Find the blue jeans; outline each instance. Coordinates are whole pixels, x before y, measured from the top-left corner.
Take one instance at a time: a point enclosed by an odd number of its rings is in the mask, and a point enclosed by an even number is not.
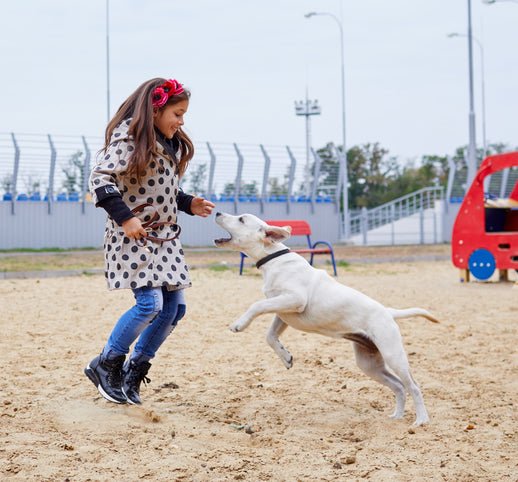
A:
[[[111,358],[128,353],[132,342],[137,341],[130,359],[137,361],[148,361],[153,358],[161,345],[176,326],[179,320],[184,316],[186,308],[183,290],[169,291],[164,287],[151,288],[144,287],[132,290],[136,301],[135,305],[120,317],[113,330],[106,345],[103,350],[103,357]]]

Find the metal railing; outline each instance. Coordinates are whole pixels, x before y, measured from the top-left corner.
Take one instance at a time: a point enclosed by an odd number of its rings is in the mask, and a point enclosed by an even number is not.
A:
[[[360,213],[350,217],[350,230],[351,236],[362,234],[364,244],[367,244],[367,235],[368,231],[390,224],[393,226],[395,222],[418,213],[420,214],[420,230],[421,234],[420,238],[424,239],[424,211],[435,207],[435,202],[444,199],[444,187],[427,187],[401,197],[372,209],[363,208]],[[392,232],[394,236],[394,228]]]

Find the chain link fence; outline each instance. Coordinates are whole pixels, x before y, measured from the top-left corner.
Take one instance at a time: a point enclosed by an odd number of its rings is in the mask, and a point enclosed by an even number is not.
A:
[[[305,147],[274,146],[228,143],[195,142],[195,154],[182,181],[182,187],[186,192],[203,196],[216,201],[251,202],[326,202],[339,204],[340,188],[340,161],[336,156],[336,151],[330,146],[324,160],[313,150],[308,163]],[[0,199],[4,201],[78,201],[87,202],[91,199],[88,190],[88,175],[103,144],[102,136],[78,136],[13,133],[0,133]]]

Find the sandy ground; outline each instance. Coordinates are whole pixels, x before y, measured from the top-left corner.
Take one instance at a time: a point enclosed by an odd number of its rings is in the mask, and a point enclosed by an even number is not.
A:
[[[281,338],[296,360],[292,369],[287,371],[264,340],[270,317],[259,317],[245,333],[233,334],[226,328],[250,303],[262,297],[262,279],[252,270],[240,278],[235,271],[192,270],[194,287],[187,291],[188,314],[160,351],[149,374],[153,381],[142,389],[143,407],[119,406],[100,398],[81,370],[99,350],[119,314],[131,304],[130,292],[108,292],[101,275],[0,281],[1,326],[0,480],[39,481],[218,481],[235,480],[258,481],[409,481],[432,480],[463,481],[518,481],[517,452],[517,398],[518,286],[511,283],[459,283],[457,273],[448,261],[353,265],[339,270],[339,280],[366,293],[388,305],[397,307],[422,306],[443,320],[438,326],[420,318],[399,321],[415,379],[421,386],[431,418],[429,426],[413,428],[414,412],[410,399],[404,420],[389,420],[394,401],[390,391],[367,378],[355,367],[351,343],[289,330]]]

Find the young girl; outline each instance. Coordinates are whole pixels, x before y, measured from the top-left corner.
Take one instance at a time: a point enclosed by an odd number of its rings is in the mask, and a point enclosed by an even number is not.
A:
[[[184,194],[179,187],[179,182],[193,156],[193,143],[182,129],[184,116],[188,109],[190,93],[178,81],[155,78],[143,83],[120,107],[106,129],[103,157],[91,173],[90,188],[95,205],[104,208],[108,214],[104,237],[105,271],[109,289],[132,289],[137,304],[120,317],[101,353],[90,362],[84,371],[103,397],[113,402],[140,404],[140,383],[147,378],[151,359],[185,313],[185,302],[183,290],[191,285],[179,238],[180,228],[176,223],[178,210],[203,217],[211,214],[214,204],[202,198]],[[137,339],[129,360],[125,360],[131,345]]]

